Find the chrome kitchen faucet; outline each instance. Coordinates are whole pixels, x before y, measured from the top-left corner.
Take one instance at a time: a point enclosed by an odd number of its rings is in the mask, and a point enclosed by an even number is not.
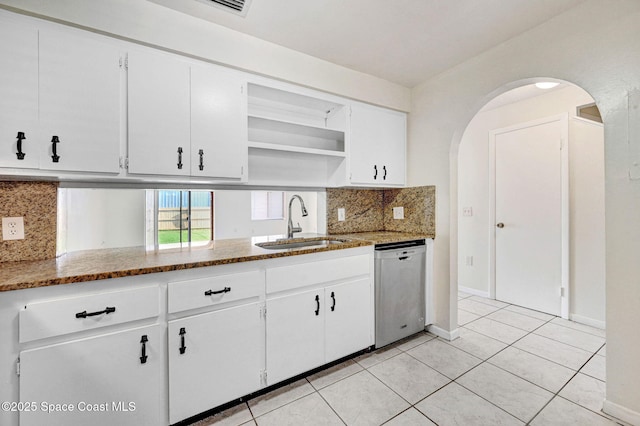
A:
[[[288,219],[287,238],[289,239],[293,238],[293,234],[298,232],[302,232],[302,227],[301,229],[299,222],[296,227],[293,226],[292,217],[292,205],[293,201],[297,198],[300,202],[302,215],[304,217],[308,216],[308,212],[305,206],[302,198],[298,195],[293,195],[289,201],[288,210]]]

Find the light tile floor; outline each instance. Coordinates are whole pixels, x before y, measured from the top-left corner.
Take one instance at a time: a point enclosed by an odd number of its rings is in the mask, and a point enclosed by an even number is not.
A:
[[[601,410],[605,394],[605,331],[516,306],[460,292],[459,309],[460,338],[450,342],[427,333],[421,333],[387,347],[359,356],[200,421],[194,425],[372,425],[545,425],[615,425],[624,423],[608,418]]]

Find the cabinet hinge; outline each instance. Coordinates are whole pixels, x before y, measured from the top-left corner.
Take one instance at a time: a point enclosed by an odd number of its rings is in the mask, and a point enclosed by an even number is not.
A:
[[[260,375],[260,379],[262,383],[262,385],[266,386],[267,384],[267,371],[265,370],[261,370]]]
[[[241,176],[245,175],[244,174],[244,166],[241,166]]]
[[[266,319],[267,315],[267,309],[266,305],[264,305],[260,307],[260,317]]]
[[[128,55],[125,57],[124,64],[125,69],[129,70],[128,69]]]
[[[16,368],[16,372],[17,376],[20,376],[20,358],[17,359]]]
[[[124,157],[120,157],[119,160],[119,165],[120,169],[128,170],[129,166],[129,159]]]
[[[122,68],[123,66],[123,59],[121,56],[119,59],[119,67]]]
[[[244,85],[241,85],[240,88],[240,93],[243,94],[244,94]]]

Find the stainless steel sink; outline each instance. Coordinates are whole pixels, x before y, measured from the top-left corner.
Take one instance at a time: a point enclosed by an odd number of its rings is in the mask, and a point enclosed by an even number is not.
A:
[[[345,242],[343,240],[333,239],[321,239],[305,240],[296,239],[292,240],[284,240],[269,242],[260,243],[256,243],[255,245],[265,249],[276,250],[287,249],[304,248],[311,247],[309,248],[326,246],[334,244],[341,244]]]

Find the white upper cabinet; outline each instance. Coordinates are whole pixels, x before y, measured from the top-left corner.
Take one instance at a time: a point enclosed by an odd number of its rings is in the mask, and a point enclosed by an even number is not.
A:
[[[247,140],[245,84],[240,75],[222,71],[218,67],[190,62],[174,55],[140,49],[131,51],[128,58],[128,95],[129,137],[128,144],[129,172],[135,174],[194,177],[240,180],[246,174]]]
[[[228,179],[242,179],[245,174],[247,160],[246,83],[240,75],[224,71],[218,67],[201,65],[191,65],[191,176],[197,176]]]
[[[128,146],[129,172],[137,174],[188,176],[191,169],[190,158],[190,73],[189,64],[172,55],[140,49],[128,52]]]
[[[350,162],[350,183],[357,185],[405,186],[406,136],[406,114],[386,109],[354,102],[351,106],[351,133],[349,158]]]
[[[120,91],[121,65],[121,50],[113,41],[97,36],[70,30],[61,31],[41,30],[39,44],[40,52],[39,57],[40,151],[40,169],[89,172],[119,173],[121,96]]]
[[[37,132],[38,116],[38,33],[36,28],[3,17],[0,21],[0,56],[3,58],[0,63],[0,167],[37,168],[39,163],[38,140]]]

